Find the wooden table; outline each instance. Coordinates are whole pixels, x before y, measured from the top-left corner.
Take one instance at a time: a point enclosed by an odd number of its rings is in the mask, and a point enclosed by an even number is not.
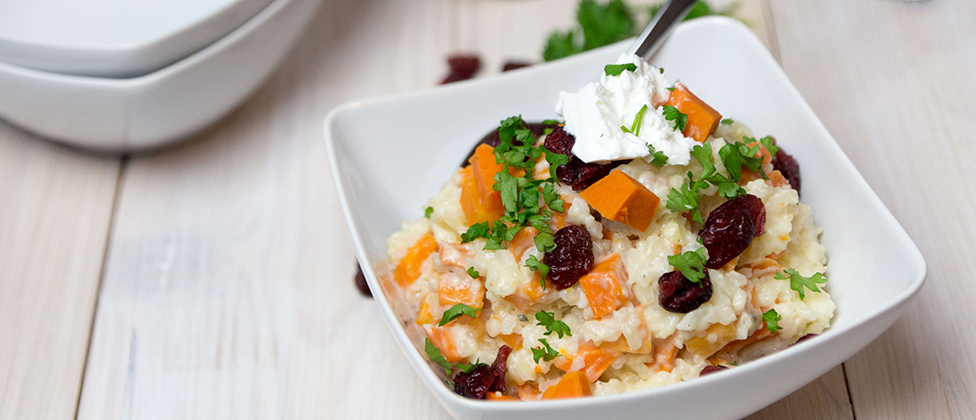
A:
[[[354,259],[323,151],[319,126],[327,110],[347,100],[431,86],[446,74],[445,55],[460,50],[480,52],[491,74],[508,58],[538,59],[545,33],[572,23],[576,2],[557,0],[326,1],[303,40],[269,82],[237,111],[191,141],[162,151],[127,157],[98,156],[43,141],[0,121],[0,419],[447,418],[399,353],[373,302],[357,294],[351,280]],[[748,0],[741,10],[851,159],[918,244],[929,263],[929,279],[903,317],[875,343],[816,381],[749,418],[761,419],[976,419],[976,326],[975,322],[976,204],[976,3],[969,0]]]

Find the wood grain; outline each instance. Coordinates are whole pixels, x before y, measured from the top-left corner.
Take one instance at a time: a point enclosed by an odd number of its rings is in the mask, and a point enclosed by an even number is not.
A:
[[[782,61],[787,72],[873,188],[914,239],[928,262],[928,280],[901,319],[884,335],[845,364],[857,419],[976,419],[976,353],[974,349],[976,306],[972,305],[976,290],[971,274],[976,272],[976,219],[971,215],[976,198],[976,147],[971,134],[976,131],[976,49],[972,48],[976,33],[976,3],[964,0],[913,2],[829,0],[777,0],[772,2],[777,28],[790,28],[779,32]]]
[[[321,121],[328,110],[344,101],[433,85],[447,73],[444,58],[450,49],[451,22],[456,22],[456,10],[449,0],[329,2],[314,19],[312,27],[273,78],[238,111],[195,141],[158,154],[131,159],[122,185],[78,415],[79,419],[354,418],[394,418],[407,415],[418,418],[448,418],[400,355],[373,302],[358,296],[351,281],[355,260],[322,147]]]
[[[84,368],[100,275],[119,172],[119,159],[92,156],[46,142],[0,121],[0,419],[43,419],[68,420],[74,417]]]

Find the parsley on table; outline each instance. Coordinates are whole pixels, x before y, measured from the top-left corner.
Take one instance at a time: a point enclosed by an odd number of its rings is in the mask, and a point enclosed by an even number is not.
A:
[[[704,265],[707,260],[705,253],[705,248],[702,247],[694,251],[689,251],[667,257],[669,263],[679,271],[690,281],[696,283],[702,280],[706,274]]]
[[[432,361],[443,368],[445,369],[445,374],[449,376],[451,373],[452,366],[440,352],[438,348],[432,344],[429,338],[425,338],[425,352]]]
[[[444,312],[438,326],[443,326],[452,321],[464,315],[470,316],[473,318],[477,317],[477,312],[481,311],[481,309],[477,309],[461,303],[458,303],[453,306]]]
[[[675,107],[670,105],[665,105],[662,110],[666,120],[672,122],[673,128],[677,131],[684,131],[687,125],[688,115],[683,113]]]
[[[427,207],[425,210],[425,212],[424,217],[428,219],[431,217],[434,211],[433,207]]]
[[[651,159],[650,163],[655,166],[659,168],[663,167],[663,165],[667,163],[668,157],[661,151],[656,151],[653,145],[647,143],[647,146]]]
[[[540,280],[542,288],[545,289],[545,279],[547,276],[549,271],[549,267],[545,264],[537,259],[536,255],[530,255],[526,261],[525,265],[534,271],[539,271],[541,276]]]
[[[775,333],[783,328],[777,324],[782,319],[775,309],[771,309],[763,313],[763,320],[765,321],[768,328],[771,333]]]
[[[766,136],[758,140],[769,152],[774,158],[779,150],[779,147],[775,144],[775,140],[770,136]]]
[[[545,327],[547,331],[544,335],[551,335],[552,333],[556,333],[560,339],[564,336],[572,336],[570,327],[565,323],[555,319],[555,313],[542,310],[536,313],[535,317],[538,322],[537,324]]]
[[[475,278],[476,279],[480,277],[480,273],[473,267],[469,267],[467,270],[467,272],[471,278]]]
[[[827,282],[822,273],[816,273],[808,278],[803,276],[793,268],[789,268],[781,272],[775,274],[774,278],[782,280],[789,279],[790,281],[790,288],[797,291],[802,301],[805,297],[805,293],[804,288],[814,292],[821,292],[817,285]]]
[[[547,361],[550,361],[560,354],[550,346],[545,339],[539,339],[539,340],[545,348],[532,348],[533,360],[538,364],[540,359]]]
[[[636,114],[632,125],[629,129],[625,126],[621,126],[622,131],[632,134],[639,137],[643,116],[647,109],[646,103]]]
[[[624,64],[611,64],[605,65],[604,69],[607,76],[618,76],[625,71],[636,72],[637,68],[636,64],[632,63],[626,63]]]

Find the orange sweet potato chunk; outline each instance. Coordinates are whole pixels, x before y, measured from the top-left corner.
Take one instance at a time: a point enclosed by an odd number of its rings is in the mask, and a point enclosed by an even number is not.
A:
[[[580,197],[605,217],[618,222],[626,224],[640,231],[645,231],[654,218],[661,199],[634,179],[620,171],[613,171],[580,193]]]
[[[584,365],[579,371],[583,371],[589,382],[595,382],[617,357],[620,353],[613,350],[598,347],[591,342],[587,341],[579,345],[577,353],[572,356],[565,357],[562,362],[555,366],[565,371],[569,371],[571,368],[575,359],[582,358]]]
[[[667,104],[675,107],[682,113],[688,115],[687,123],[683,135],[691,138],[699,142],[704,142],[708,136],[712,135],[723,117],[719,113],[696,96],[682,84],[677,82],[671,94]]]
[[[438,349],[448,362],[455,363],[460,361],[463,359],[460,355],[449,332],[447,327],[438,327],[434,326],[429,328],[427,335],[433,345],[438,348]]]
[[[618,254],[614,253],[599,263],[587,274],[580,278],[579,282],[588,302],[594,317],[599,318],[617,309],[629,300],[624,293],[621,286],[625,274],[622,262]]]
[[[560,381],[546,389],[542,397],[543,400],[550,399],[556,399],[577,398],[591,395],[590,384],[584,372],[578,371],[565,374]]]
[[[459,275],[449,272],[440,275],[438,279],[438,299],[441,306],[449,307],[458,304],[463,304],[480,310],[483,306],[484,289],[480,280],[471,278],[468,274]]]
[[[402,287],[407,287],[419,277],[422,263],[434,252],[438,250],[438,245],[433,235],[428,232],[408,250],[407,254],[401,259],[396,268],[394,274],[395,281]]]

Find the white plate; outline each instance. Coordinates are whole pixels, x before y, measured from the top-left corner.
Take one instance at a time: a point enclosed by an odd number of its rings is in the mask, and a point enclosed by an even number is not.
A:
[[[244,23],[270,4],[270,0],[4,0],[0,17],[0,62],[38,70],[68,74],[103,77],[133,77],[149,73],[185,57],[216,41]]]
[[[76,76],[46,72],[0,63],[0,117],[42,136],[78,146],[109,151],[126,151],[155,147],[187,136],[202,129],[228,113],[250,95],[272,71],[291,48],[313,14],[320,0],[276,0],[244,24],[216,42],[182,60],[144,76],[122,79]]]
[[[863,179],[755,35],[739,22],[719,17],[698,19],[682,25],[651,62],[665,68],[668,78],[681,80],[723,115],[747,123],[759,135],[770,134],[799,161],[803,177],[802,201],[811,206],[815,220],[823,229],[822,241],[828,252],[828,287],[838,307],[832,326],[826,333],[783,351],[721,373],[674,385],[612,396],[553,401],[505,403],[468,400],[450,392],[408,338],[379,286],[372,268],[385,260],[386,238],[399,228],[400,220],[422,217],[424,202],[437,192],[475,142],[505,117],[521,113],[527,121],[551,118],[559,90],[573,90],[599,77],[604,64],[613,62],[629,43],[621,43],[564,60],[490,78],[425,91],[347,104],[332,111],[324,121],[325,142],[339,195],[360,261],[364,263],[368,283],[396,340],[424,382],[452,416],[463,419],[500,419],[515,416],[538,419],[599,418],[626,419],[734,419],[743,417],[791,393],[835,367],[871,342],[893,323],[925,279],[926,265],[916,246]]]

